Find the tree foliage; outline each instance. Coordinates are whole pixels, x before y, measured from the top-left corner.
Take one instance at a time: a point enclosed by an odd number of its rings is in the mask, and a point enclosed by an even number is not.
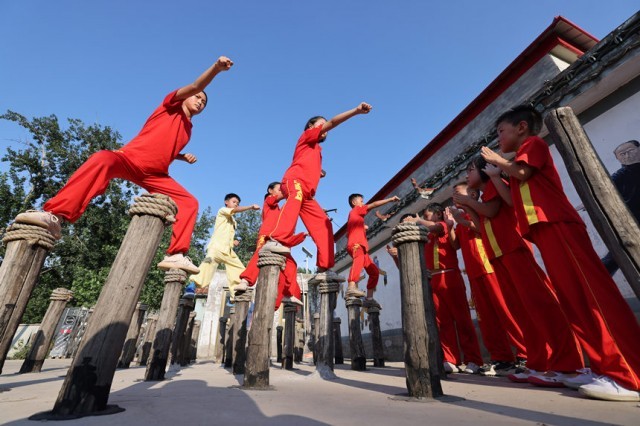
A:
[[[57,193],[75,170],[86,161],[91,154],[103,149],[113,150],[121,146],[119,133],[109,127],[96,124],[86,125],[81,120],[69,119],[64,129],[55,115],[29,119],[15,112],[9,111],[0,118],[17,124],[29,133],[29,140],[20,141],[21,146],[17,148],[9,147],[0,160],[3,164],[0,173],[0,225],[7,226],[20,211],[41,207],[43,203]],[[74,290],[74,305],[91,307],[95,303],[130,222],[126,210],[139,190],[134,184],[116,179],[108,187],[104,194],[94,198],[83,215],[76,223],[63,226],[63,236],[50,253],[29,303],[22,322],[30,323],[39,322],[47,308],[51,291],[59,286]],[[140,299],[154,308],[159,307],[163,288],[162,274],[152,267]],[[210,210],[205,210],[199,218],[193,238],[191,253],[197,263],[213,219]],[[166,230],[156,258],[159,262],[168,245],[171,230]],[[0,250],[0,259],[4,256],[4,246]]]

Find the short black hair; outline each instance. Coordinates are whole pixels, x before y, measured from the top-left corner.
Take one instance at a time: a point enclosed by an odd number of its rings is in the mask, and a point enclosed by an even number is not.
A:
[[[279,181],[273,181],[275,182],[271,182],[268,186],[268,188],[267,192],[264,197],[266,199],[270,194],[269,195],[269,190],[275,189],[276,185],[280,185],[282,183]]]
[[[202,92],[205,96],[205,108],[208,103],[208,97],[207,93],[203,90]]]
[[[326,118],[322,116],[312,116],[307,122],[304,129],[305,131],[313,127],[316,122],[321,119],[324,119],[326,122]]]
[[[529,105],[520,105],[510,109],[499,116],[495,123],[496,127],[503,121],[515,126],[524,120],[527,124],[531,135],[536,135],[540,132],[542,125],[542,116],[536,109]]]
[[[402,223],[406,218],[411,217],[415,217],[415,214],[409,213],[405,213],[407,214],[402,215],[400,219],[400,223]]]
[[[617,146],[613,151],[614,155],[617,155],[617,151],[622,145],[629,144],[629,143],[635,145],[633,146],[638,147],[640,146],[640,142],[636,140],[631,140],[624,142]]]
[[[362,194],[354,193],[350,195],[349,195],[348,199],[350,208],[351,207],[353,207],[353,201],[358,197],[364,198]]]
[[[427,205],[423,212],[427,212],[438,213],[442,216],[444,215],[444,207],[439,203],[429,203],[431,204]]]
[[[227,201],[233,198],[237,198],[239,203],[240,201],[241,203],[241,199],[237,194],[233,193],[229,193],[225,195],[224,201]]]
[[[480,155],[475,156],[467,166],[467,170],[474,168],[478,171],[482,182],[487,182],[490,178],[488,174],[483,170],[487,164],[486,160]]]

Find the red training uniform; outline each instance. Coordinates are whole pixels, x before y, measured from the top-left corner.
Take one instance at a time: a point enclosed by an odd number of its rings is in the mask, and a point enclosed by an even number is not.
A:
[[[334,242],[332,225],[327,215],[314,198],[320,177],[322,159],[320,141],[322,127],[314,127],[304,131],[297,143],[291,165],[284,175],[281,188],[286,201],[281,211],[275,226],[268,236],[286,246],[289,239],[294,234],[297,221],[300,217],[317,247],[317,267],[329,269],[335,264],[334,253]]]
[[[163,102],[148,119],[139,134],[119,150],[113,151],[102,150],[92,155],[70,178],[64,187],[52,198],[45,203],[43,209],[60,216],[73,223],[82,215],[93,198],[104,193],[110,181],[115,178],[121,178],[133,182],[151,193],[168,195],[178,205],[178,212],[172,230],[171,241],[167,253],[187,253],[197,216],[199,201],[167,174],[169,166],[187,144],[191,136],[192,124],[189,118],[182,109],[182,100],[175,98],[177,90],[165,97]]]
[[[375,289],[378,282],[380,273],[378,268],[371,259],[368,253],[369,249],[365,228],[364,218],[368,212],[368,207],[365,205],[353,207],[348,216],[347,229],[347,251],[353,259],[353,263],[349,275],[348,282],[358,282],[363,267],[369,276],[367,284],[367,289]]]
[[[546,142],[536,135],[526,139],[517,151],[514,161],[519,164],[524,164],[533,169],[533,174],[524,182],[511,177],[511,192],[520,228],[525,236],[537,245],[540,251],[546,268],[562,308],[567,314],[573,329],[589,358],[592,370],[597,374],[606,375],[624,387],[633,390],[640,390],[640,327],[633,313],[597,255],[588,236],[585,225],[567,198]]]

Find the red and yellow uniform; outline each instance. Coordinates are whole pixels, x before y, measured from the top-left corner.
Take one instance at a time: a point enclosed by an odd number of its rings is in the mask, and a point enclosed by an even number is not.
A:
[[[445,222],[438,222],[443,228],[444,232],[438,236],[430,232],[430,237],[424,248],[426,265],[431,274],[431,286],[439,333],[445,361],[458,365],[462,362],[460,348],[462,349],[465,363],[473,362],[478,365],[483,364],[478,341],[471,317],[464,282],[459,269],[456,252],[449,240],[449,228]]]
[[[240,276],[252,285],[256,283],[259,273],[259,269],[257,265],[260,250],[267,241],[267,236],[274,227],[280,213],[279,200],[274,196],[270,195],[265,198],[262,210],[262,223],[258,233],[258,237],[255,251],[247,266]],[[280,274],[278,286],[278,293],[276,301],[276,309],[278,308],[283,297],[289,297],[293,296],[299,299],[301,298],[301,291],[297,279],[297,264],[291,255],[287,253],[284,271]],[[292,247],[301,243],[305,239],[304,234],[296,234],[287,240],[287,246]]]
[[[334,253],[334,240],[331,222],[322,208],[314,198],[320,177],[322,159],[320,141],[322,127],[315,127],[307,130],[302,134],[296,146],[291,166],[286,172],[282,180],[281,190],[286,200],[274,227],[268,236],[286,246],[288,241],[294,234],[297,221],[299,216],[317,246],[317,266],[321,268],[330,268],[335,264]]]
[[[133,182],[151,193],[169,195],[179,208],[173,225],[171,242],[167,252],[171,254],[188,252],[198,210],[198,201],[172,178],[168,174],[169,166],[187,144],[191,136],[192,124],[182,108],[182,100],[175,99],[176,90],[167,95],[162,103],[149,118],[138,135],[119,150],[113,151],[102,150],[92,155],[70,178],[64,187],[52,198],[45,203],[43,209],[60,216],[73,223],[83,214],[91,200],[98,195],[103,194],[112,178],[120,178]]]
[[[533,169],[533,173],[527,181],[511,180],[511,192],[519,224],[524,236],[534,242],[539,249],[557,297],[589,359],[592,370],[597,374],[606,375],[624,387],[640,391],[640,327],[634,315],[594,250],[583,222],[565,195],[548,146],[541,138],[534,136],[526,139],[517,151],[514,161],[520,164],[525,164]]]
[[[516,320],[522,331],[527,352],[527,367],[539,371],[575,371],[583,366],[583,357],[578,343],[570,328],[565,312],[561,309],[547,276],[534,259],[530,246],[525,242],[517,231],[516,220],[513,208],[502,202],[493,183],[488,181],[481,196],[484,203],[497,199],[501,201],[498,213],[492,218],[481,217],[483,242],[493,266],[510,311]]]
[[[380,272],[378,268],[371,259],[368,253],[369,249],[365,228],[364,218],[368,212],[367,205],[353,207],[348,216],[347,229],[347,251],[353,259],[353,263],[349,275],[348,282],[357,282],[363,269],[367,272],[368,276],[367,289],[375,289],[379,279]]]
[[[527,358],[522,332],[509,310],[492,265],[485,250],[481,236],[473,230],[463,225],[458,225],[455,230],[456,236],[459,243],[471,289],[480,328],[485,346],[489,352],[492,360],[509,362],[513,360],[513,353],[511,345],[516,348],[516,356],[520,358]]]

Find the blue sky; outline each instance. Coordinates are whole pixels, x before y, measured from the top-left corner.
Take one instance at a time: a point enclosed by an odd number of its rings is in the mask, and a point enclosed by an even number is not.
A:
[[[191,82],[220,55],[227,55],[236,62],[232,70],[219,76],[207,90],[211,101],[204,113],[194,119],[193,137],[186,150],[200,158],[195,165],[177,162],[169,172],[198,198],[202,206],[220,207],[225,192],[238,192],[245,203],[261,203],[268,182],[280,179],[290,162],[294,145],[307,119],[314,115],[332,116],[367,100],[374,107],[372,114],[355,118],[331,132],[324,146],[324,168],[329,175],[322,180],[317,197],[324,209],[339,208],[333,216],[337,228],[345,223],[348,212],[347,195],[357,191],[369,198],[383,185],[471,101],[550,24],[555,15],[564,16],[600,39],[637,11],[637,1],[452,1],[446,2],[365,0],[308,2],[290,0],[214,2],[210,1],[51,1],[2,2],[0,6],[0,112],[10,109],[30,117],[56,114],[61,120],[69,117],[110,126],[122,133],[124,143],[133,137],[167,92]],[[0,152],[29,136],[14,125],[0,121]],[[302,244],[315,252],[311,240]]]

